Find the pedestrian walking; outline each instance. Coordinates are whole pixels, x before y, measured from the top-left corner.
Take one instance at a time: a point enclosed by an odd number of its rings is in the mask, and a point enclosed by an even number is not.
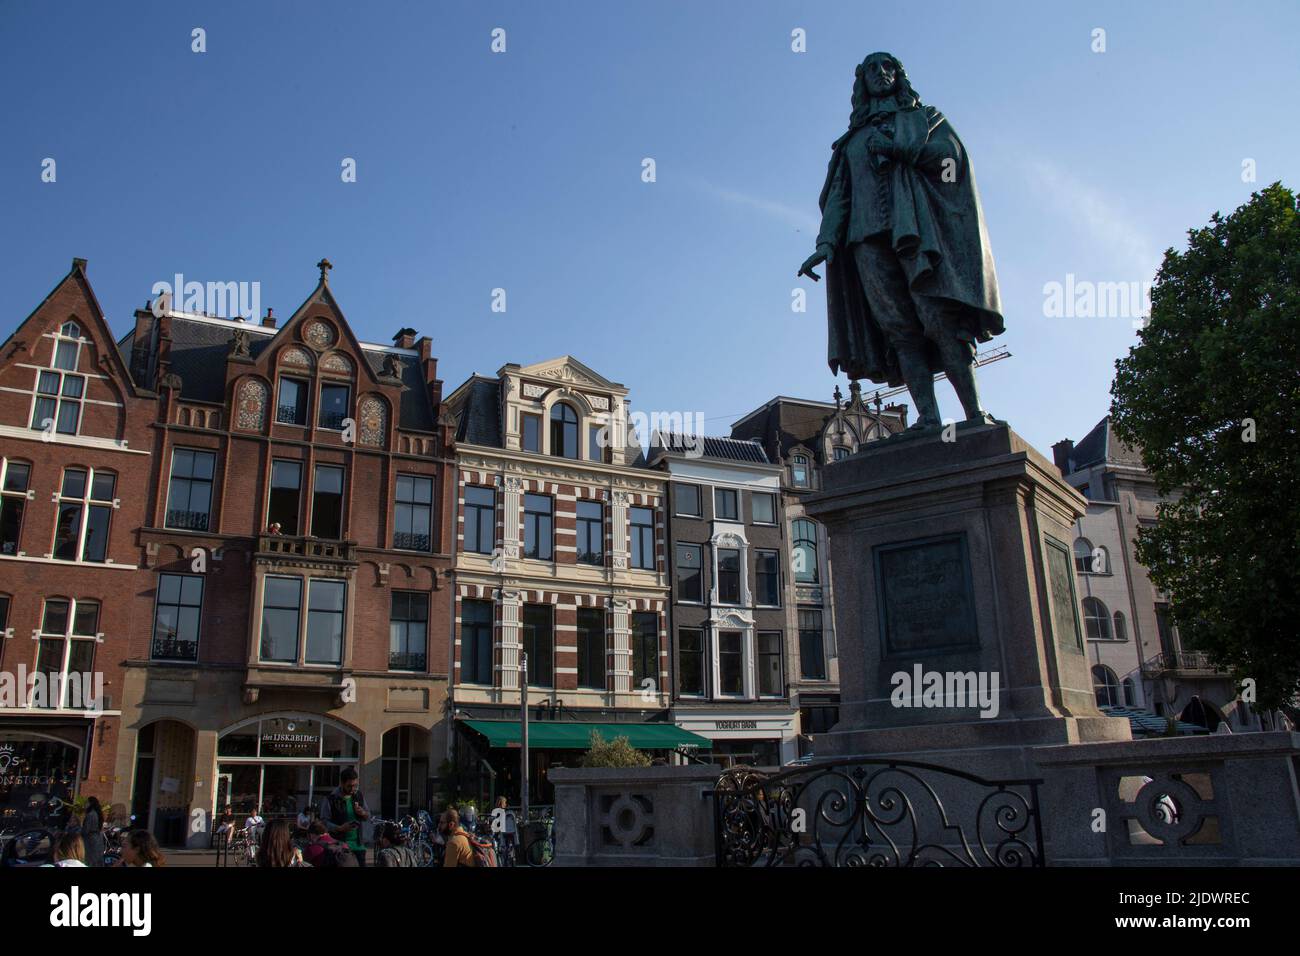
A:
[[[415,867],[417,863],[414,853],[406,843],[400,829],[395,823],[388,821],[382,825],[377,842],[378,850],[376,857],[376,865],[382,867]]]
[[[82,836],[78,833],[69,831],[60,835],[54,847],[53,862],[42,865],[48,867],[86,867],[84,842]]]
[[[366,850],[361,838],[361,824],[371,816],[359,786],[358,773],[354,767],[346,767],[340,775],[340,785],[322,802],[320,817],[327,827],[330,835],[336,840],[346,843],[356,857],[359,865],[366,866]]]
[[[106,842],[103,830],[103,811],[99,800],[91,795],[87,800],[86,810],[82,822],[82,836],[85,852],[85,865],[93,867],[102,866]]]
[[[445,841],[444,868],[459,867],[457,866],[472,867],[476,864],[468,835],[462,827],[459,812],[453,807],[448,807],[440,818],[438,828]]]
[[[152,834],[146,830],[137,829],[130,831],[122,849],[122,861],[120,865],[131,867],[141,867],[148,868],[165,866],[165,858]]]
[[[518,837],[517,819],[514,813],[508,809],[508,802],[506,796],[499,796],[492,818],[492,828],[497,846],[497,857],[499,866],[514,866]]]
[[[306,866],[300,850],[292,844],[289,823],[283,819],[275,819],[267,826],[257,856],[258,867],[281,868]]]

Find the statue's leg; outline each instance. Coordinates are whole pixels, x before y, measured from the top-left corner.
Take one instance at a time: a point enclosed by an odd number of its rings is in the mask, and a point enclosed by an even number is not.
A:
[[[928,335],[937,347],[944,370],[964,410],[967,421],[991,421],[981,405],[974,370],[975,342],[961,336],[957,306],[943,300],[916,295],[916,308]]]
[[[940,351],[945,367],[945,371],[964,409],[967,420],[986,420],[987,416],[980,403],[974,369],[974,347],[972,343],[953,337],[945,337],[940,343]]]
[[[854,256],[864,293],[870,306],[872,317],[898,358],[899,370],[915,404],[918,417],[912,428],[936,427],[942,424],[935,395],[933,375],[927,355],[928,343],[904,274],[893,251],[884,243],[867,241],[853,245]]]
[[[936,427],[942,424],[934,388],[934,381],[925,352],[924,346],[906,343],[898,343],[895,347],[902,375],[910,393],[917,406],[917,421],[910,427],[917,428]]]

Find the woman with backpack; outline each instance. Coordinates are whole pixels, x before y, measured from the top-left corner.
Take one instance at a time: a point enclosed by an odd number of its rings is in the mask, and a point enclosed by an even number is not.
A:
[[[461,826],[459,814],[454,807],[449,807],[443,814],[439,822],[439,831],[446,841],[443,863],[443,867],[497,867],[496,855],[492,842],[480,839]]]
[[[274,819],[266,828],[257,855],[257,866],[262,867],[282,868],[287,867],[302,867],[307,865],[304,861],[300,850],[292,844],[291,833],[288,823],[283,819]]]
[[[382,825],[377,843],[378,849],[376,865],[382,867],[416,867],[417,863],[414,853],[406,844],[399,827],[389,820]]]

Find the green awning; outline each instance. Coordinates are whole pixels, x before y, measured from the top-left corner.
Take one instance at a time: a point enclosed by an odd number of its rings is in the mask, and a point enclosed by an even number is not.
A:
[[[666,723],[589,723],[550,721],[529,721],[529,748],[589,750],[592,731],[598,732],[607,742],[621,736],[627,737],[631,746],[641,750],[674,750],[680,746],[709,748],[712,744],[709,739]],[[517,748],[521,746],[520,722],[516,721],[482,720],[465,720],[464,724],[488,739],[489,748]]]

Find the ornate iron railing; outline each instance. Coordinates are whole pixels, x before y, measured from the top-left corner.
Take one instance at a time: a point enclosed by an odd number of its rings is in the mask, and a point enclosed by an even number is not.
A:
[[[396,671],[425,672],[427,668],[427,654],[422,651],[389,651],[389,669]]]
[[[418,533],[394,531],[394,549],[427,552],[432,551],[431,535]]]
[[[208,531],[210,512],[204,511],[168,510],[166,517],[166,527],[184,530],[197,531]]]
[[[1037,779],[994,780],[936,765],[911,761],[855,757],[816,763],[772,774],[741,766],[724,772],[709,793],[714,801],[717,863],[719,867],[796,865],[819,866],[890,866],[1042,867],[1044,862]]]
[[[299,405],[285,404],[281,404],[277,406],[277,422],[280,423],[294,425],[301,425],[305,424],[305,417],[302,409]]]
[[[172,637],[156,637],[152,639],[151,656],[153,660],[197,661],[197,640]]]
[[[1163,673],[1192,672],[1228,676],[1228,672],[1214,666],[1209,655],[1202,652],[1186,651],[1163,652],[1154,656],[1143,663],[1142,668],[1145,676],[1158,676]]]

